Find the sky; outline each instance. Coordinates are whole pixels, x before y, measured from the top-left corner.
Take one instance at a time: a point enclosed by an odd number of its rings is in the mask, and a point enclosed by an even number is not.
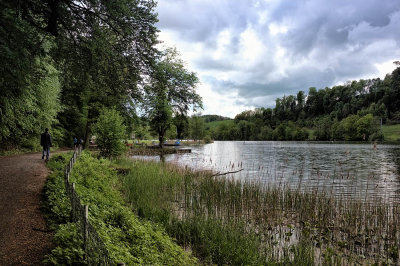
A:
[[[307,95],[309,87],[323,88],[346,83],[346,81],[382,77],[396,69],[393,61],[400,60],[400,0],[235,0],[159,0],[157,8],[159,36],[163,46],[176,47],[188,70],[196,72],[200,80],[197,93],[202,96],[204,108],[201,114],[216,114],[233,118],[240,112],[260,107],[274,107],[276,98],[295,94],[302,89]]]

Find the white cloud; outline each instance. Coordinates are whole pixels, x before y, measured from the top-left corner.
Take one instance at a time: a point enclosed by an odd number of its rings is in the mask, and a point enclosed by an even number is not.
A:
[[[234,118],[237,114],[250,108],[255,108],[252,106],[241,104],[237,104],[238,93],[234,92],[226,93],[222,95],[212,89],[209,84],[199,85],[199,94],[203,99],[204,110],[201,114],[216,114],[227,117]]]
[[[162,0],[158,5],[160,38],[170,46],[176,46],[192,71],[197,72],[202,82],[199,92],[203,98],[205,107],[204,113],[208,114],[215,113],[232,117],[243,110],[258,106],[272,106],[275,98],[295,93],[300,90],[308,91],[309,87],[321,88],[356,79],[381,77],[394,69],[393,61],[400,59],[400,1],[396,0],[342,0],[332,1],[312,0],[304,1],[282,0],[248,0]]]

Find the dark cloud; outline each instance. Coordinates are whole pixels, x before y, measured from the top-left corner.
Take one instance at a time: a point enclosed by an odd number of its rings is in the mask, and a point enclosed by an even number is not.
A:
[[[300,90],[308,91],[309,87],[322,88],[355,79],[378,76],[377,65],[393,60],[400,59],[400,0],[337,0],[333,1],[313,0],[250,1],[236,0],[162,0],[158,8],[160,29],[174,32],[174,41],[182,45],[188,54],[192,52],[191,42],[201,46],[199,53],[191,56],[191,63],[199,73],[202,83],[206,83],[212,90],[222,94],[235,92],[241,98],[232,104],[258,106],[264,102],[273,103],[275,98],[296,93]],[[222,31],[230,32],[220,56],[215,56],[216,51],[221,48],[218,42]],[[252,49],[246,52],[244,43],[249,42],[252,35],[263,46],[260,53],[259,44],[255,43],[253,56]],[[245,31],[251,31],[250,37],[244,37]],[[273,32],[272,26],[278,28],[277,32]]]

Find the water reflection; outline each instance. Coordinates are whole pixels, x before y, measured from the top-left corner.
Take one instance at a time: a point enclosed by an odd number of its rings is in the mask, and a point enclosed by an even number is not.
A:
[[[201,146],[192,147],[192,153],[186,154],[175,154],[165,155],[165,162],[173,162],[196,169],[209,169],[219,172],[236,171],[243,168],[243,171],[227,176],[234,178],[260,182],[273,185],[286,185],[304,190],[320,190],[340,196],[353,198],[380,199],[391,202],[400,202],[400,146],[394,145],[379,145],[375,148],[372,144],[311,143],[307,142],[245,142],[219,141],[214,143]],[[148,158],[153,159],[158,157]]]

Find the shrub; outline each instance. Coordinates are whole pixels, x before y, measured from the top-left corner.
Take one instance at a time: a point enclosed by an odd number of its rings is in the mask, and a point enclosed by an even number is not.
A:
[[[114,109],[103,109],[101,113],[97,122],[94,127],[94,133],[96,136],[96,143],[100,151],[100,156],[108,158],[117,157],[123,153],[126,149],[123,141],[126,137],[126,128],[123,124],[123,119],[119,113],[119,112]]]

